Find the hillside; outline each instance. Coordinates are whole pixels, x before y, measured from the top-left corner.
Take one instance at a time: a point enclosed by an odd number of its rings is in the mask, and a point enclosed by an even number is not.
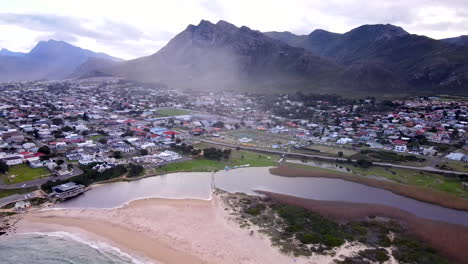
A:
[[[349,66],[360,65],[366,65],[367,69],[377,67],[385,71],[390,72],[408,84],[413,92],[423,94],[434,92],[467,94],[465,87],[468,83],[468,47],[458,44],[451,44],[455,42],[460,43],[460,39],[448,41],[444,40],[435,40],[424,36],[412,35],[400,28],[392,25],[364,25],[343,34],[333,33],[317,29],[305,37],[297,36],[297,38],[289,37],[289,45],[303,48],[337,64]],[[267,31],[266,35],[280,39],[284,39],[283,34],[272,34]]]
[[[92,51],[84,49],[74,46],[62,41],[48,40],[50,41],[41,41],[28,53],[16,53],[8,51],[4,51],[0,58],[0,80],[5,81],[26,80],[49,79],[62,79],[66,78],[74,72],[80,65],[84,63],[90,58],[97,58],[109,61],[119,61],[120,59],[112,57],[103,53],[96,53]]]

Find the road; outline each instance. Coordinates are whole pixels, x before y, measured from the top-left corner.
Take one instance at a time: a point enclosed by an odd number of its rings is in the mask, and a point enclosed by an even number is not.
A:
[[[240,147],[240,149],[249,150],[266,153],[294,156],[312,158],[316,158],[324,160],[335,161],[339,160],[340,161],[348,161],[348,159],[335,157],[331,157],[319,155],[307,154],[292,152],[288,152],[276,150],[272,150],[256,148],[224,143],[206,139],[200,139],[200,141],[213,144],[234,148]],[[468,176],[468,173],[464,172],[451,171],[447,170],[441,170],[436,168],[425,166],[427,167],[419,167],[395,164],[379,162],[373,162],[373,164],[378,166],[398,168],[409,169],[421,171],[433,172],[438,173],[444,173],[460,175],[464,175]],[[356,160],[352,160],[350,161],[356,162]]]
[[[72,173],[67,175],[59,176],[51,176],[44,178],[23,182],[12,184],[8,184],[0,183],[0,189],[15,189],[32,187],[36,186],[38,187],[43,184],[50,180],[54,181],[59,180],[65,180],[72,177],[76,176],[82,173],[82,170],[80,169],[75,165]]]
[[[12,195],[2,198],[0,198],[0,207],[2,207],[8,204],[19,201],[31,199],[31,198],[35,198],[41,196],[40,193],[41,192],[35,191],[30,193],[24,194],[16,194]]]

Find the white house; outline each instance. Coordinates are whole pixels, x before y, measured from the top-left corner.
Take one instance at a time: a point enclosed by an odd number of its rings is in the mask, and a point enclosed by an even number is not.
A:
[[[394,150],[398,152],[406,152],[407,150],[407,145],[401,144],[399,145],[395,145],[395,146]]]
[[[452,160],[460,161],[464,156],[464,154],[462,153],[453,152],[445,156],[445,158]]]
[[[353,139],[349,138],[341,138],[339,139],[338,139],[336,143],[339,144],[345,144],[352,143],[353,141]]]
[[[15,203],[15,210],[22,210],[31,206],[30,202],[28,201],[19,201]]]

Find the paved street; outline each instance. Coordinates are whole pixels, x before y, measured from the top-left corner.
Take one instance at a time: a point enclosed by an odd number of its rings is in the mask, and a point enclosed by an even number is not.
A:
[[[14,189],[31,187],[38,186],[38,187],[46,182],[50,180],[54,181],[57,180],[64,180],[78,175],[82,173],[82,170],[78,168],[79,167],[75,165],[72,173],[68,175],[58,176],[51,176],[44,178],[34,180],[30,181],[12,184],[8,184],[0,183],[0,189]]]
[[[2,198],[0,198],[0,207],[2,207],[13,202],[29,199],[38,197],[39,195],[40,197],[39,192],[35,191],[30,193],[24,194],[16,194]]]

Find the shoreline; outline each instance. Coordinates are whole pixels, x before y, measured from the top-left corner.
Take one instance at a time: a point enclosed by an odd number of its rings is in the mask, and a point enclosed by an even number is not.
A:
[[[290,167],[281,164],[280,166],[270,169],[271,174],[284,177],[313,177],[326,178],[339,179],[389,191],[395,194],[420,201],[452,209],[468,212],[468,200],[446,193],[435,191],[414,186],[400,184],[388,181],[385,181],[349,174],[320,171],[320,172],[309,171],[305,169]]]
[[[273,246],[269,236],[259,233],[257,227],[242,227],[233,214],[236,209],[224,200],[223,195],[236,195],[217,190],[212,196],[212,200],[180,199],[171,199],[151,198],[133,201],[122,207],[111,209],[70,209],[42,210],[36,209],[12,217],[11,221],[16,222],[8,234],[13,236],[19,233],[31,233],[36,232],[45,233],[64,232],[95,244],[103,243],[117,249],[135,259],[148,263],[286,263],[294,261],[299,264],[312,263],[328,263],[335,258],[356,254],[356,250],[363,249],[361,245],[347,242],[344,246],[335,249],[341,255],[314,255],[310,257],[294,257],[280,253],[279,248]],[[319,214],[336,222],[362,221],[374,216],[397,220],[411,233],[456,263],[466,263],[468,256],[464,246],[468,243],[468,228],[461,226],[423,219],[402,210],[387,206],[368,204],[311,200],[282,194],[260,191],[260,193],[277,202],[298,206]]]
[[[157,263],[285,263],[293,261],[293,257],[281,254],[277,248],[272,247],[269,238],[260,234],[251,235],[249,231],[241,228],[230,218],[229,213],[218,195],[213,195],[213,200],[207,201],[188,199],[181,200],[161,199],[154,199],[136,200],[121,208],[115,209],[69,209],[38,211],[32,211],[18,216],[19,221],[15,226],[15,233],[48,232],[68,232],[90,241],[101,241],[119,249],[137,259],[149,259]]]

